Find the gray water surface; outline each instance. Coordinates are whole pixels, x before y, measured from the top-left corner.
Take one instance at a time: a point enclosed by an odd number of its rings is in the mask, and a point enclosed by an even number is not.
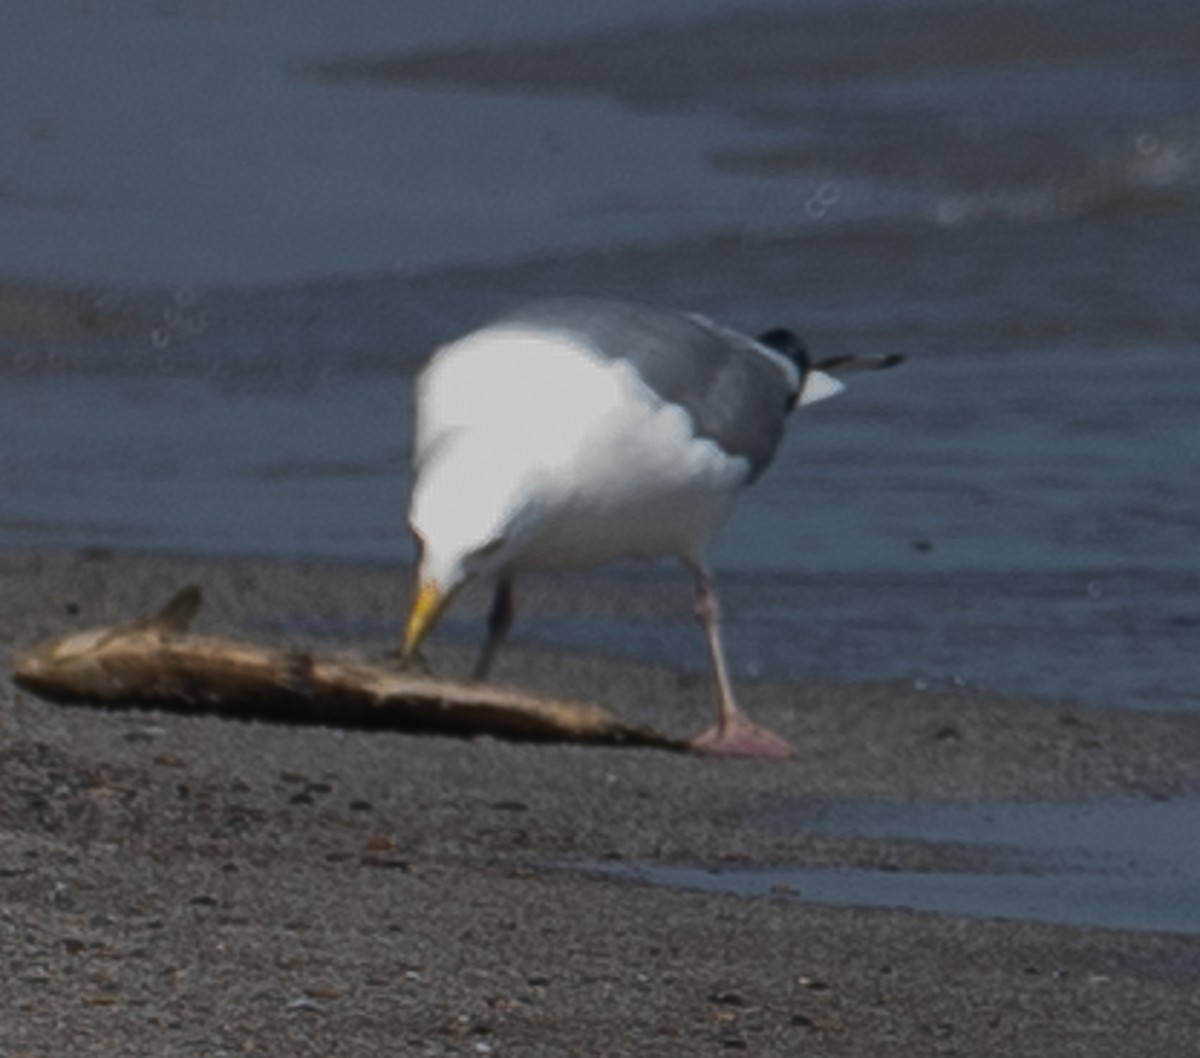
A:
[[[770,896],[843,906],[886,907],[1110,928],[1200,934],[1200,855],[1194,837],[1200,821],[1200,806],[1194,803],[1115,803],[1070,804],[900,805],[828,805],[790,821],[794,827],[818,833],[905,839],[969,849],[979,861],[978,869],[957,872],[776,867],[735,869],[614,863],[586,865],[587,873],[656,885],[754,897]]]
[[[544,292],[591,291],[679,305],[751,330],[784,322],[803,330],[817,354],[907,351],[909,362],[799,416],[769,473],[747,495],[714,552],[727,610],[732,663],[741,676],[948,681],[1099,704],[1192,710],[1200,623],[1198,445],[1200,83],[1193,73],[1200,26],[1188,0],[1158,0],[1131,16],[1125,4],[834,3],[527,5],[515,12],[477,3],[330,6],[302,0],[276,12],[196,0],[8,5],[0,17],[0,533],[0,546],[117,548],[403,562],[412,556],[405,529],[411,371],[428,349],[505,305]],[[702,667],[682,579],[678,622],[530,621],[516,629],[531,640]],[[654,588],[673,572],[620,571]],[[452,616],[444,635],[478,635]]]

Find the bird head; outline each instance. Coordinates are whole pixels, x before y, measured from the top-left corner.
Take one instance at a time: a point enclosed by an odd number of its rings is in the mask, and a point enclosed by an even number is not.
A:
[[[496,573],[502,564],[498,559],[507,541],[503,536],[493,537],[480,544],[448,546],[445,541],[430,540],[415,529],[420,555],[417,571],[417,581],[401,648],[401,661],[406,664],[415,658],[421,646],[453,599],[463,587],[475,580]]]
[[[517,534],[514,530],[514,484],[490,451],[471,451],[466,442],[444,445],[418,467],[409,506],[408,519],[418,546],[417,581],[401,650],[402,660],[411,660],[458,592],[474,580],[491,578],[502,571],[513,556]]]

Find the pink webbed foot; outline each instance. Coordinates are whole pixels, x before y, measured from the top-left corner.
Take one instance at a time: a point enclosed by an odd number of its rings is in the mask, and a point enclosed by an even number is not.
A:
[[[789,758],[793,752],[789,743],[777,735],[747,719],[739,713],[725,723],[716,725],[693,739],[690,746],[697,751],[708,754],[749,758],[780,760]]]

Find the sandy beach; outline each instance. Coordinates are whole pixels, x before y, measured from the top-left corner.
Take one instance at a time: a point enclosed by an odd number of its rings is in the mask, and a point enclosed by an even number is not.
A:
[[[1148,15],[1109,0],[1047,4],[618,0],[602,5],[446,3],[237,5],[214,0],[0,4],[0,666],[40,641],[150,615],[188,583],[205,591],[197,633],[380,656],[394,649],[408,598],[411,373],[434,345],[531,296],[590,292],[695,310],[746,332],[795,326],[818,356],[911,354],[907,364],[802,417],[713,550],[734,677],[747,710],[796,746],[787,763],[729,762],[658,750],[533,743],[51,705],[0,679],[0,1058],[718,1055],[1190,1058],[1200,1052],[1200,700],[1197,696],[1197,232],[1200,144],[1196,5],[1164,0]],[[517,626],[496,680],[602,704],[624,720],[686,737],[710,722],[713,690],[682,574],[619,570],[519,584]],[[445,618],[428,652],[440,675],[467,673],[488,600],[468,593]]]
[[[815,904],[787,885],[755,897],[702,892],[620,878],[623,865],[849,867],[878,871],[976,870],[970,848],[820,834],[780,823],[799,807],[829,801],[949,802],[1118,798],[1162,802],[1194,795],[1200,773],[1200,722],[1191,714],[1130,713],[891,685],[823,686],[744,684],[745,704],[795,742],[797,757],[783,765],[719,761],[655,751],[527,744],[55,706],[5,686],[0,711],[0,924],[6,999],[0,1046],[5,1055],[323,1054],[672,1055],[748,1051],[755,1054],[1190,1055],[1200,1018],[1197,937]],[[290,615],[385,629],[404,607],[404,570],[259,561],[216,562],[94,553],[2,556],[5,604],[0,623],[6,653],[52,635],[151,612],[179,585],[201,583],[209,599],[201,629],[261,637],[265,621]],[[497,678],[596,700],[627,718],[685,735],[708,717],[708,682],[665,669],[533,649],[515,642]],[[575,586],[547,580],[525,594],[529,611],[600,607],[636,617],[640,603],[615,582],[606,598],[581,598]],[[444,646],[432,655],[440,670],[467,665],[465,650]]]

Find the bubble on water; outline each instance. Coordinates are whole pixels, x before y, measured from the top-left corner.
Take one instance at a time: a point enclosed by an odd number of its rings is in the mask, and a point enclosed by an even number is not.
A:
[[[196,308],[199,300],[199,294],[195,288],[190,286],[182,286],[173,291],[169,301],[162,308],[162,325],[153,332],[151,337],[152,343],[156,349],[164,349],[175,342],[188,340],[196,337],[204,332],[208,324],[208,316],[204,310]]]
[[[1098,599],[1102,597],[1104,593],[1104,587],[1101,581],[1097,580],[1092,580],[1088,582],[1086,589],[1088,596],[1093,599]]]
[[[835,182],[830,181],[824,183],[819,186],[815,195],[815,199],[826,207],[830,207],[838,203],[841,197],[841,191],[839,185]]]
[[[807,199],[804,207],[807,214],[811,217],[818,219],[825,217],[831,207],[841,200],[841,190],[838,184],[832,181],[826,181],[819,185]]]
[[[1162,146],[1161,141],[1157,135],[1147,132],[1143,132],[1136,137],[1135,146],[1138,153],[1144,157],[1148,157],[1158,153]]]

